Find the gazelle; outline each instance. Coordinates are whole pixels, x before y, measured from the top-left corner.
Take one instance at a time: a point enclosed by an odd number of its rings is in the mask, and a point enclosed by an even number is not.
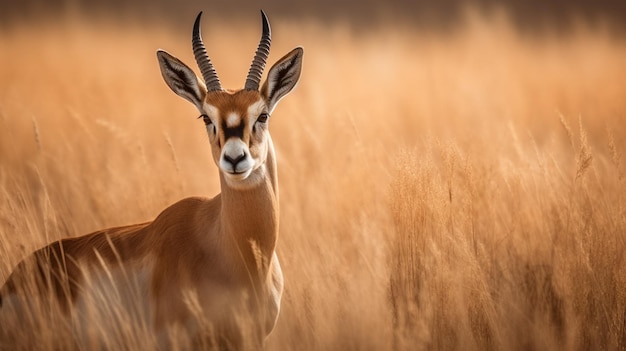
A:
[[[262,345],[265,338],[273,329],[279,313],[283,284],[282,272],[275,250],[279,229],[279,199],[275,151],[269,131],[270,117],[278,102],[294,88],[300,77],[304,49],[297,47],[273,65],[264,84],[259,90],[261,77],[269,54],[271,35],[267,16],[261,10],[263,27],[261,39],[242,90],[224,90],[206,51],[200,32],[201,11],[196,18],[192,36],[193,52],[204,79],[198,78],[190,68],[177,58],[162,50],[156,52],[163,78],[171,90],[197,107],[206,127],[214,161],[219,169],[221,193],[213,198],[187,198],[168,207],[151,222],[102,230],[79,237],[60,240],[38,250],[18,265],[0,291],[0,303],[6,311],[21,298],[28,301],[24,284],[30,279],[38,282],[38,294],[48,296],[69,316],[81,315],[76,310],[85,307],[85,296],[90,293],[107,294],[107,289],[122,290],[131,283],[147,302],[144,315],[157,333],[172,325],[200,327],[191,320],[196,318],[192,306],[199,306],[221,347],[240,348],[244,338],[252,337],[252,345]],[[254,329],[244,336],[238,326],[242,315],[249,317]]]

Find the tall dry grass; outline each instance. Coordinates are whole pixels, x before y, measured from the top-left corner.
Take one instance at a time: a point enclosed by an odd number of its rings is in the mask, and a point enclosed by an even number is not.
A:
[[[297,44],[305,47],[304,71],[299,87],[276,109],[271,128],[278,155],[281,195],[281,233],[278,246],[287,286],[278,324],[267,345],[271,350],[558,349],[626,349],[626,214],[623,154],[626,147],[626,43],[598,29],[582,27],[567,35],[525,36],[514,31],[505,20],[469,17],[460,31],[440,35],[391,25],[361,34],[347,27],[275,21],[272,62]],[[117,25],[76,20],[4,29],[0,37],[0,280],[6,277],[16,263],[35,249],[54,240],[107,227],[150,220],[171,202],[192,195],[212,196],[220,191],[216,168],[212,163],[204,130],[193,107],[170,92],[160,77],[154,52],[161,46],[191,64],[193,60],[188,32],[153,26]],[[205,39],[224,86],[242,86],[258,35],[257,25],[240,24],[236,33],[225,29],[232,23],[212,23],[205,28]],[[133,350],[145,329],[120,322],[109,345]],[[40,349],[55,349],[49,325],[22,329],[20,338],[38,338]]]

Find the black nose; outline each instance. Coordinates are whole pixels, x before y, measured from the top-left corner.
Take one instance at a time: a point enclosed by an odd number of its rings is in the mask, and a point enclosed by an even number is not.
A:
[[[236,168],[236,165],[246,157],[246,156],[245,152],[241,152],[243,153],[239,155],[234,158],[226,154],[224,155],[224,159],[229,162],[233,165],[233,168]]]

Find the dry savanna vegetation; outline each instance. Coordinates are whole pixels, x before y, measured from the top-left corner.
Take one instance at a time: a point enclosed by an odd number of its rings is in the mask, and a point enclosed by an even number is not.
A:
[[[614,350],[626,348],[626,192],[624,158],[626,147],[626,42],[599,27],[576,26],[570,33],[524,35],[501,19],[469,16],[459,29],[442,34],[391,25],[361,32],[337,24],[327,27],[310,22],[272,20],[274,38],[270,64],[296,45],[305,47],[304,70],[298,88],[277,107],[270,126],[277,149],[281,198],[281,223],[278,250],[287,282],[279,323],[267,343],[270,350],[412,350],[427,349]],[[205,129],[194,108],[168,90],[159,73],[154,50],[164,48],[191,65],[190,28],[166,28],[146,23],[137,25],[69,19],[11,26],[0,33],[0,282],[28,253],[52,241],[108,227],[149,221],[168,205],[192,194],[211,197],[219,191],[217,168],[212,162]],[[65,349],[70,345],[89,350],[102,341],[107,349],[138,349],[152,346],[150,332],[111,307],[96,320],[81,321],[98,338],[77,344],[37,313],[18,315],[19,333],[0,342],[0,348],[11,349],[33,342],[41,350]],[[224,86],[241,87],[260,33],[258,23],[230,23],[213,19],[204,29],[205,42]]]

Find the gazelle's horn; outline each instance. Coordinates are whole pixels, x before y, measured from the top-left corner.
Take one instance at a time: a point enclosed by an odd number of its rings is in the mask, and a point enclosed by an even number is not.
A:
[[[267,17],[262,9],[261,12],[263,24],[263,29],[261,39],[249,71],[245,84],[245,90],[258,90],[262,76],[270,50],[271,38],[271,29]]]
[[[192,42],[194,55],[203,77],[208,91],[221,91],[222,89],[221,84],[212,63],[211,62],[200,34],[200,21],[202,13],[201,11],[197,17],[194,24],[193,31]]]

